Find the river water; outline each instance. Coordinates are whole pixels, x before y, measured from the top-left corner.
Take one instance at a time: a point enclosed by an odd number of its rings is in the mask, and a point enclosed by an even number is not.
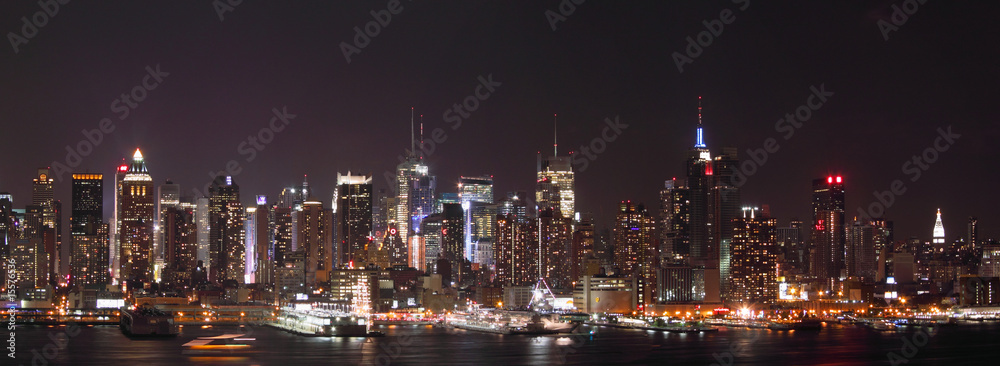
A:
[[[424,326],[377,326],[387,336],[379,338],[325,338],[303,337],[266,327],[211,326],[185,326],[177,338],[157,339],[129,339],[113,326],[82,327],[74,337],[63,335],[67,327],[20,327],[15,330],[16,349],[15,360],[5,355],[3,365],[283,365],[547,365],[552,364],[597,365],[628,364],[663,365],[995,365],[1000,358],[1000,325],[993,323],[939,327],[933,334],[913,329],[888,333],[854,326],[828,325],[820,331],[775,331],[763,329],[724,329],[713,333],[679,334],[617,328],[582,326],[581,334],[570,336],[518,336],[489,334]],[[185,355],[183,344],[198,337],[222,335],[227,333],[246,333],[246,338],[254,338],[252,353],[237,355]]]

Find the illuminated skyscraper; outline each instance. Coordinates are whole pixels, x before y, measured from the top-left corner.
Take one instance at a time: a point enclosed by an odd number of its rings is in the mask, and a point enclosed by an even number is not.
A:
[[[571,163],[572,159],[568,156],[561,157],[555,156],[542,160],[540,153],[538,159],[536,197],[537,211],[552,209],[564,218],[571,219],[575,211],[575,179]]]
[[[338,184],[336,190],[337,201],[333,211],[336,216],[336,227],[339,258],[335,263],[339,265],[345,265],[354,260],[362,252],[366,251],[369,243],[373,241],[373,185],[371,176],[359,176],[351,175],[349,171],[347,175],[338,174]],[[407,259],[407,253],[403,252],[390,251],[392,263],[405,263]]]
[[[118,200],[120,205],[118,214],[119,224],[118,228],[120,245],[120,269],[119,278],[123,281],[130,280],[149,283],[152,279],[152,269],[151,265],[154,222],[154,192],[153,181],[147,169],[141,152],[138,148],[118,187]]]
[[[211,224],[210,201],[209,197],[200,197],[195,199],[195,210],[197,245],[197,259],[207,265],[210,261]]]
[[[180,185],[168,180],[158,187],[156,217],[157,229],[154,238],[154,252],[156,257],[166,257],[164,245],[163,216],[166,210],[170,207],[177,206],[180,202]]]
[[[691,258],[703,263],[719,259],[712,254],[711,241],[711,228],[709,224],[709,214],[710,210],[708,194],[712,186],[713,170],[710,151],[704,141],[701,115],[700,96],[699,98],[698,125],[696,132],[696,140],[693,148],[689,150],[686,162],[686,175],[688,211],[690,215],[689,240],[690,247],[689,254]]]
[[[274,217],[271,207],[268,203],[266,196],[258,195],[256,199],[256,206],[247,209],[248,214],[246,227],[247,247],[247,269],[248,283],[254,283],[269,286],[274,285],[274,272],[273,247],[275,230],[274,225]]]
[[[293,211],[293,221],[296,226],[296,231],[298,238],[298,247],[296,251],[305,253],[305,265],[304,282],[307,287],[316,288],[323,283],[329,281],[329,275],[335,262],[333,245],[334,241],[333,235],[334,217],[332,209],[324,208],[321,201],[308,199],[302,205],[301,210]]]
[[[411,107],[411,147],[407,152],[405,158],[400,157],[401,161],[396,170],[396,227],[401,240],[402,246],[396,244],[388,249],[392,252],[408,253],[407,243],[414,230],[419,228],[419,224],[414,224],[416,217],[416,222],[433,213],[433,205],[434,191],[436,187],[436,181],[434,177],[429,175],[428,167],[423,163],[423,129],[421,124],[420,151],[416,147],[417,140],[414,135],[414,128],[413,111]]]
[[[777,237],[779,254],[783,257],[783,261],[779,262],[779,266],[783,273],[794,274],[804,274],[807,267],[808,250],[805,246],[805,240],[803,229],[802,222],[794,219],[789,222],[789,227],[782,227],[777,229]]]
[[[506,198],[500,201],[494,227],[495,238],[493,251],[495,267],[495,278],[498,284],[505,286],[522,286],[531,285],[537,282],[539,273],[539,255],[537,222],[534,218],[529,216],[528,204],[525,199],[526,192],[509,192]]]
[[[572,253],[572,246],[573,224],[572,219],[563,217],[556,208],[550,207],[538,212],[537,223],[538,233],[538,266],[539,272],[537,277],[546,279],[549,285],[558,288],[568,288],[572,287],[571,271],[573,258]]]
[[[442,216],[439,212],[429,216],[422,221],[420,233],[424,243],[424,258],[425,262],[423,266],[419,268],[431,269],[441,255],[442,249]]]
[[[72,210],[70,219],[71,227],[71,237],[70,286],[79,287],[89,285],[103,285],[109,283],[108,261],[109,257],[109,244],[108,225],[103,222],[103,176],[99,174],[72,174]]]
[[[493,176],[469,177],[462,176],[460,180],[459,187],[459,197],[465,216],[465,249],[465,258],[473,262],[485,265],[492,263],[491,255],[487,252],[480,256],[479,249],[480,245],[491,248],[493,240],[493,223],[496,213],[496,206],[492,204],[494,199],[493,190]]]
[[[37,237],[15,240],[11,247],[10,259],[13,259],[14,265],[14,277],[19,288],[44,288],[50,284],[48,280],[49,271],[48,267],[49,261],[45,251],[43,240]]]
[[[820,279],[841,278],[841,271],[845,269],[845,216],[844,185],[842,176],[830,176],[813,180],[812,206],[813,210],[812,258],[811,273]]]
[[[210,242],[209,255],[210,259],[209,270],[209,281],[220,283],[229,280],[243,283],[245,278],[245,209],[240,200],[239,186],[233,182],[232,177],[219,175],[212,183],[209,190]]]
[[[690,239],[690,227],[691,215],[690,191],[684,186],[682,181],[674,179],[665,181],[665,187],[660,191],[661,205],[660,229],[661,235],[661,252],[664,257],[689,256],[691,252]]]
[[[734,233],[732,239],[731,274],[727,302],[734,303],[751,304],[772,302],[777,299],[778,287],[776,279],[777,252],[776,241],[776,219],[761,216],[760,212],[755,208],[744,209],[744,217],[734,220]]]
[[[197,215],[195,206],[191,204],[176,204],[167,207],[165,211],[161,213],[161,224],[160,228],[163,233],[163,240],[165,268],[162,273],[162,280],[169,284],[186,287],[194,285],[192,282],[197,265],[198,257]]]
[[[884,242],[881,230],[871,222],[856,221],[847,228],[845,265],[847,270],[847,276],[854,277],[858,277],[874,281],[877,269],[877,262],[878,254],[875,247],[881,243],[884,247]]]
[[[967,228],[967,236],[966,241],[971,248],[977,248],[978,232],[978,219],[975,217],[969,217]]]
[[[123,159],[122,163],[116,168],[114,186],[115,187],[113,216],[110,225],[110,260],[109,264],[113,283],[119,284],[121,267],[121,237],[120,233],[122,221],[121,212],[124,185],[123,184],[124,178],[129,170],[129,164]]]
[[[585,273],[585,261],[594,257],[594,238],[595,230],[593,217],[589,214],[579,215],[576,220],[574,227],[569,278],[571,282],[580,280],[580,278],[586,275],[593,275],[597,273]]]
[[[441,228],[442,241],[441,244],[441,252],[444,258],[452,263],[452,268],[457,268],[457,263],[460,263],[464,258],[465,253],[464,246],[464,213],[460,203],[445,203],[443,206]]]
[[[642,204],[633,203],[629,200],[620,202],[614,229],[614,240],[615,266],[620,269],[622,275],[645,274],[646,270],[652,271],[653,258],[658,249],[653,247],[653,221]]]
[[[943,247],[945,244],[945,232],[942,220],[941,211],[938,207],[936,215],[936,220],[933,229],[933,238],[932,242],[936,250],[937,249]]]
[[[37,176],[33,179],[32,192],[32,204],[41,207],[41,225],[36,234],[44,240],[48,260],[49,276],[52,281],[61,280],[60,276],[63,259],[62,258],[61,205],[59,201],[55,200],[53,186],[54,180],[51,176],[48,168],[39,168]],[[44,239],[47,234],[50,238]]]
[[[13,206],[13,200],[12,195],[7,192],[0,192],[0,261],[6,263],[10,257],[12,243],[17,237],[17,230],[12,212]],[[7,278],[6,266],[0,266],[0,275],[5,276],[2,278]]]
[[[543,159],[540,150],[537,156],[536,177],[536,203],[535,212],[551,209],[566,219],[573,219],[575,212],[575,174],[572,168],[572,156],[558,156],[557,140],[554,132],[553,156]]]

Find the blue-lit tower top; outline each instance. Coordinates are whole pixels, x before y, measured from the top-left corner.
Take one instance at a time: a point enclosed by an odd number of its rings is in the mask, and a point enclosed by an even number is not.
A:
[[[697,131],[695,148],[705,148],[707,147],[705,143],[703,137],[702,118],[701,95],[698,98],[698,124]]]

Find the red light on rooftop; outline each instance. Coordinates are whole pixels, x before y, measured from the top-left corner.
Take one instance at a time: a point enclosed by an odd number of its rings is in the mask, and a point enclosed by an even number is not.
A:
[[[128,170],[128,166],[126,165],[122,165],[119,167],[119,171],[124,172]]]
[[[838,183],[842,183],[842,178],[841,176],[837,176],[836,178],[836,182]]]
[[[827,180],[828,182],[829,183],[833,183],[833,177],[831,176],[830,177],[829,176]]]

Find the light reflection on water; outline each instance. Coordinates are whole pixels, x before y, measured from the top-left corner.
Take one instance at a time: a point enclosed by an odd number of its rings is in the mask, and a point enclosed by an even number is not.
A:
[[[178,337],[163,339],[128,339],[114,326],[80,327],[80,334],[70,339],[66,349],[58,351],[48,365],[118,365],[141,366],[167,364],[277,365],[288,366],[299,364],[376,365],[399,365],[431,364],[440,365],[495,365],[558,364],[564,359],[566,364],[692,364],[709,365],[730,354],[734,364],[761,365],[799,364],[843,364],[850,365],[889,364],[886,354],[891,351],[899,353],[907,332],[881,333],[862,328],[835,326],[812,332],[735,329],[725,329],[711,333],[673,333],[584,326],[579,329],[584,334],[539,336],[499,335],[424,326],[377,327],[388,336],[377,338],[347,338],[303,337],[264,327],[257,326],[241,329],[234,326],[184,327]],[[922,347],[908,365],[950,363],[973,364],[992,364],[1000,355],[1000,348],[993,345],[1000,335],[1000,326],[994,323],[970,326],[942,327],[926,346]],[[198,337],[227,334],[252,333],[254,352],[243,355],[184,355],[182,345]],[[50,335],[65,332],[67,327],[23,327],[16,330],[17,348],[16,364],[31,365],[33,359],[50,342]]]

